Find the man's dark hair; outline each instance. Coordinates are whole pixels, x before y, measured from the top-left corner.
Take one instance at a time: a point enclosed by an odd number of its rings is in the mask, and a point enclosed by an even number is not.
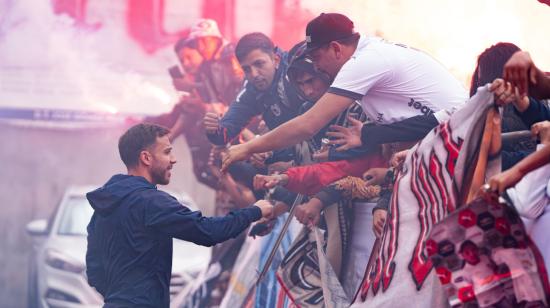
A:
[[[170,132],[168,128],[155,124],[141,123],[129,128],[120,138],[118,143],[119,153],[122,160],[128,168],[137,166],[141,151],[152,145],[156,142],[157,137],[162,137],[166,135]]]
[[[259,49],[265,53],[273,55],[275,48],[274,44],[270,38],[264,34],[259,32],[254,32],[245,35],[239,40],[235,48],[235,54],[238,60],[238,61],[242,61],[248,54],[254,50]]]

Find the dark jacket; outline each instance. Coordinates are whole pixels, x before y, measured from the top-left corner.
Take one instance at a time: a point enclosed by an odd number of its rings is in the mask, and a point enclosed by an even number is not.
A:
[[[421,140],[435,127],[439,124],[437,118],[432,114],[411,117],[395,123],[378,125],[373,124],[363,125],[361,135],[362,147],[368,148],[372,148],[385,143],[414,141]]]
[[[131,307],[169,307],[169,290],[172,262],[172,237],[206,246],[211,246],[237,236],[253,222],[261,217],[261,211],[257,206],[235,211],[224,217],[203,217],[199,211],[191,211],[167,193],[157,190],[155,186],[142,177],[123,175],[115,175],[102,187],[87,194],[87,198],[94,209],[94,213],[88,226],[88,245],[86,259],[88,282],[102,294],[106,303],[115,304]]]
[[[507,170],[529,155],[534,152],[535,143],[532,140],[528,139],[521,142],[515,142],[511,145],[503,143],[502,160],[502,169],[503,171]],[[513,111],[521,120],[525,126],[526,129],[530,129],[533,124],[550,119],[550,110],[546,104],[533,98],[529,97],[529,106],[524,112],[520,112],[512,106]]]
[[[220,122],[220,130],[216,133],[207,135],[209,139],[213,144],[220,145],[225,145],[231,141],[239,135],[242,129],[246,127],[253,117],[261,114],[265,122],[267,127],[271,130],[297,116],[300,107],[304,102],[299,96],[286,77],[286,72],[288,65],[287,53],[277,49],[276,53],[281,57],[280,65],[275,74],[271,87],[266,92],[258,91],[251,83],[246,83],[245,87],[238,96],[235,102],[230,105],[229,109]]]
[[[542,102],[534,99],[530,97],[529,100],[529,105],[527,109],[523,112],[518,112],[520,111],[515,110],[517,115],[519,116],[526,126],[530,129],[532,125],[536,123],[541,121],[550,120],[550,108]]]

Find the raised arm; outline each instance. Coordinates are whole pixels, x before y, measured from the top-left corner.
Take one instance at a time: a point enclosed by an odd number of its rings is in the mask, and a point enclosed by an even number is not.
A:
[[[529,155],[511,168],[490,178],[488,182],[491,190],[503,193],[508,188],[512,187],[530,172],[545,165],[550,163],[550,124],[549,120],[544,122],[536,123],[532,128],[532,134],[540,136],[541,143],[545,145],[543,148]]]
[[[245,89],[244,91],[235,102],[231,104],[228,110],[221,120],[217,114],[210,112],[205,115],[203,122],[209,141],[216,145],[224,145],[236,138],[249,123],[253,117],[257,115],[261,112],[257,105],[257,103],[251,93],[247,93]]]
[[[252,140],[246,143],[230,147],[223,159],[222,170],[226,170],[228,166],[234,162],[243,160],[255,153],[261,153],[284,148],[291,146],[312,137],[329,122],[353,103],[353,99],[346,97],[330,93],[326,93],[314,106],[305,113],[281,125],[275,129],[260,137]]]
[[[256,175],[254,181],[255,189],[273,188],[277,185],[283,185],[290,191],[307,195],[315,194],[325,186],[342,178],[348,176],[360,177],[364,171],[372,168],[383,167],[387,164],[379,154],[373,153],[362,157],[350,160],[333,161],[289,168],[285,173],[278,175],[273,175],[269,176],[263,175]]]

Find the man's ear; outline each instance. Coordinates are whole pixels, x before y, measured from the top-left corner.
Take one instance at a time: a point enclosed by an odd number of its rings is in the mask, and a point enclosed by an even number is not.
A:
[[[342,57],[342,45],[336,41],[333,41],[329,43],[329,48],[333,51],[336,58],[338,59]]]
[[[152,164],[152,155],[149,151],[145,150],[144,150],[140,152],[139,160],[143,165],[147,166],[151,166]]]

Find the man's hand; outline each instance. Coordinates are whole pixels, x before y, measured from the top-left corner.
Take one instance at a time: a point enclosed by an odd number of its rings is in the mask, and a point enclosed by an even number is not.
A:
[[[218,114],[211,112],[207,112],[204,117],[203,122],[204,127],[207,133],[212,134],[214,134],[218,132],[220,127],[220,117]]]
[[[241,144],[230,146],[228,150],[222,153],[222,163],[221,172],[225,172],[230,165],[235,162],[245,160],[249,158],[251,154],[249,151],[247,143],[243,143],[245,144]]]
[[[319,223],[321,210],[322,210],[323,206],[322,202],[316,198],[312,198],[306,203],[297,206],[295,212],[295,216],[299,222],[309,227],[315,226]]]
[[[384,226],[386,221],[387,215],[387,211],[383,209],[376,209],[373,214],[373,231],[376,237],[379,238],[381,237]]]
[[[255,223],[249,234],[255,238],[255,236],[264,236],[272,232],[274,225],[275,227],[276,220],[279,216],[287,212],[290,208],[287,204],[283,202],[277,201],[273,207],[273,215],[271,219],[266,218],[262,218]]]
[[[262,218],[264,218],[268,220],[271,220],[273,217],[274,212],[274,208],[273,206],[269,201],[265,200],[258,200],[254,205],[259,207],[261,210],[262,214]]]
[[[288,177],[286,174],[270,175],[261,175],[259,174],[254,177],[253,184],[255,190],[270,189],[278,185],[285,185],[288,181]]]
[[[518,89],[513,86],[510,82],[505,82],[504,80],[497,78],[491,84],[489,90],[494,93],[495,101],[498,105],[506,105],[512,103],[518,111],[523,112],[528,108],[529,104],[529,98],[526,96],[521,96]]]
[[[348,119],[350,126],[348,127],[333,125],[329,126],[332,131],[327,132],[327,136],[334,138],[330,141],[330,145],[331,144],[340,146],[335,149],[338,151],[344,151],[361,146],[362,145],[361,136],[361,131],[363,126],[362,122],[350,116]]]
[[[512,55],[512,56],[506,63],[503,70],[503,79],[511,83],[513,87],[517,87],[521,96],[528,96],[530,91],[535,92],[531,95],[536,96],[541,92],[540,83],[544,77],[544,73],[538,69],[535,65],[528,52],[518,51]]]
[[[395,168],[399,168],[404,162],[408,153],[409,149],[405,150],[395,153],[390,160],[390,166]]]
[[[514,88],[510,82],[506,82],[500,78],[496,78],[491,84],[489,89],[494,95],[494,99],[496,104],[501,105],[505,105],[514,102],[519,96],[518,91]]]
[[[489,188],[490,191],[497,192],[501,194],[507,189],[511,187],[516,185],[523,177],[523,173],[518,169],[513,167],[509,169],[490,178],[488,182]]]
[[[273,228],[275,225],[276,220],[271,220],[264,218],[262,218],[253,225],[250,231],[249,235],[256,239],[256,236],[264,236],[272,232]]]
[[[363,174],[363,179],[365,180],[365,184],[366,186],[377,185],[381,185],[385,182],[387,171],[388,173],[388,168],[372,168],[368,170]]]
[[[533,136],[538,136],[540,140],[541,144],[548,145],[550,145],[550,121],[542,121],[544,122],[539,122],[532,125],[531,130]]]

